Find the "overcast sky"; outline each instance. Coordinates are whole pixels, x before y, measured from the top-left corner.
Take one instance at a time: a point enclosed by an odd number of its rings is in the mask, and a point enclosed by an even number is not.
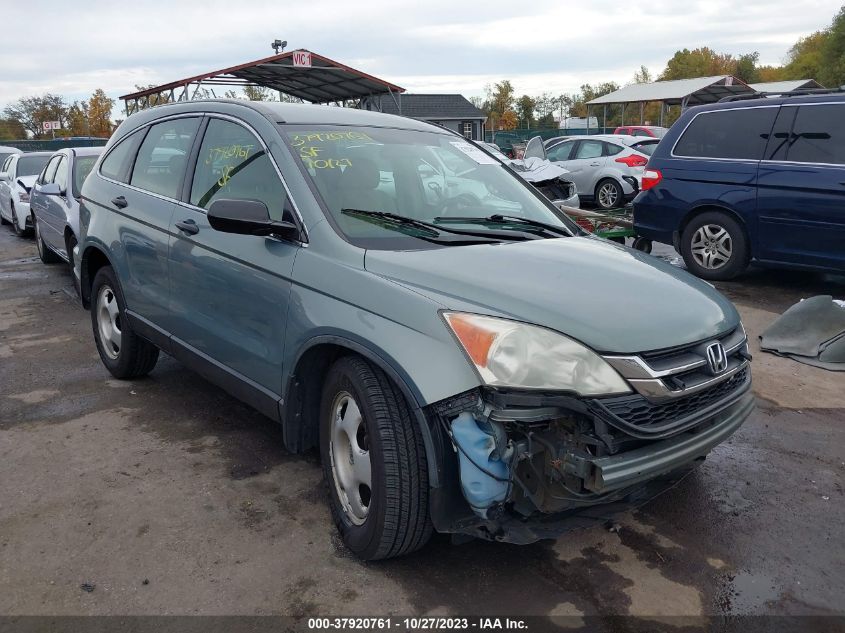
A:
[[[404,2],[385,0],[238,0],[137,0],[130,2],[83,0],[72,2],[37,0],[18,5],[19,10],[2,12],[4,58],[0,75],[0,106],[27,95],[49,92],[64,94],[69,101],[87,97],[99,86],[114,98],[131,91],[135,84],[163,83],[271,55],[270,42],[277,37],[289,41],[288,49],[307,48],[397,84],[413,92],[459,92],[469,96],[482,94],[486,84],[509,78],[520,94],[575,92],[581,84],[612,80],[625,84],[643,63],[656,75],[676,50],[703,46],[737,54],[759,50],[762,64],[779,64],[796,39],[828,25],[843,0],[684,0],[584,0],[569,2],[540,0],[472,3],[443,0]]]

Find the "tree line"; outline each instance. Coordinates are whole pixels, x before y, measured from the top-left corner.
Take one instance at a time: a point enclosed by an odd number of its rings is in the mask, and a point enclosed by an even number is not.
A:
[[[57,137],[82,136],[109,137],[113,131],[112,112],[115,101],[107,96],[103,89],[96,89],[88,100],[75,101],[69,105],[61,95],[49,93],[43,95],[22,98],[6,107],[0,118],[0,140],[13,140],[29,138],[37,139]],[[59,121],[62,129],[52,131],[44,131],[44,123]]]
[[[845,5],[835,16],[830,26],[800,39],[790,48],[782,66],[760,65],[758,52],[737,55],[717,52],[708,47],[678,50],[667,62],[663,71],[655,78],[645,66],[641,66],[628,84],[731,74],[746,83],[752,83],[804,79],[814,79],[826,87],[845,86]],[[546,92],[539,95],[517,95],[513,85],[508,79],[487,87],[485,97],[474,97],[470,100],[488,116],[487,126],[494,129],[555,128],[559,126],[553,115],[561,117],[585,117],[587,113],[586,102],[620,89],[621,85],[612,81],[582,85],[577,93],[561,94]],[[621,125],[623,113],[621,104],[607,107],[607,126]],[[643,118],[654,125],[659,120],[660,104],[651,102],[644,109]],[[669,124],[680,115],[679,109],[664,113],[664,123]],[[625,121],[639,120],[639,108],[635,113],[625,110]],[[590,115],[604,117],[593,109]]]

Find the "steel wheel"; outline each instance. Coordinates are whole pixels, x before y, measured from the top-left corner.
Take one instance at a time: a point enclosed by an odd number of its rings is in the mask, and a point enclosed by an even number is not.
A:
[[[113,290],[108,285],[103,285],[100,289],[97,299],[97,319],[98,331],[104,352],[111,360],[116,360],[120,353],[122,337],[119,307]]]
[[[356,525],[362,525],[368,516],[372,492],[372,476],[367,429],[357,402],[348,392],[339,392],[332,404],[331,439],[328,447],[334,484],[344,512],[349,520]]]
[[[716,270],[726,265],[733,255],[733,246],[730,234],[724,227],[714,224],[705,224],[696,230],[691,240],[691,253],[696,262],[705,269]]]
[[[597,194],[597,199],[599,206],[605,209],[612,208],[618,204],[620,198],[618,185],[614,182],[606,181],[599,188]]]

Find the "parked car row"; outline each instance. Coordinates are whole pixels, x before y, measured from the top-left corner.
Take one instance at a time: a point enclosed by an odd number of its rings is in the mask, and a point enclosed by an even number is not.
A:
[[[411,119],[343,108],[217,100],[162,105],[130,116],[117,130],[100,157],[95,150],[65,150],[40,158],[41,168],[29,166],[30,220],[43,261],[69,260],[84,307],[89,308],[94,342],[106,369],[119,380],[140,377],[153,370],[161,351],[171,355],[282,425],[284,442],[290,451],[320,450],[334,520],[347,547],[364,559],[388,558],[421,548],[434,530],[524,544],[595,521],[645,500],[672,485],[740,426],[754,406],[745,333],[735,308],[711,286],[655,258],[584,233],[516,169],[451,131]],[[526,171],[561,172],[538,156],[528,157]],[[622,142],[616,157],[633,156]],[[16,168],[7,183],[24,178]],[[635,307],[619,319],[619,306]]]

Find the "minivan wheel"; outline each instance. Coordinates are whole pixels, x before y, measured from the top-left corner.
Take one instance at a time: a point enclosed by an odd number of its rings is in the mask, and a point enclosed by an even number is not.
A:
[[[324,473],[329,490],[332,517],[346,546],[363,560],[383,559],[403,555],[422,547],[429,539],[432,531],[428,502],[428,473],[422,436],[402,393],[382,371],[358,356],[347,356],[336,361],[329,371],[323,388],[320,411],[320,447]]]
[[[681,254],[688,269],[699,277],[710,280],[727,280],[736,277],[746,269],[750,256],[747,239],[741,226],[734,218],[722,212],[713,211],[703,213],[693,218],[683,231],[680,246]]]
[[[603,209],[611,209],[620,206],[622,203],[624,195],[621,185],[616,181],[612,179],[606,179],[599,182],[596,188],[595,195],[596,205]]]
[[[98,270],[95,276],[91,293],[91,317],[95,341],[101,359],[106,368],[118,379],[128,379],[143,376],[150,372],[156,364],[159,353],[159,349],[134,333],[125,314],[125,304],[120,287],[113,270],[110,266],[104,266]]]
[[[33,213],[32,218],[35,233],[35,237],[38,254],[43,264],[53,264],[59,262],[60,258],[46,245],[41,234],[40,225]]]

